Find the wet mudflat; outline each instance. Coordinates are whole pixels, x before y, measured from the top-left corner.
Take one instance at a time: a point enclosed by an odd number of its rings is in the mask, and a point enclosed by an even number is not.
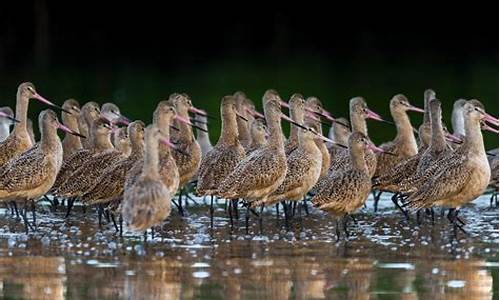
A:
[[[460,234],[458,241],[451,239],[451,225],[443,218],[437,217],[434,227],[428,218],[419,227],[414,220],[408,222],[396,211],[388,198],[382,198],[378,212],[374,214],[372,200],[356,217],[358,224],[350,223],[350,237],[336,242],[335,223],[329,215],[312,208],[303,219],[303,231],[295,220],[289,231],[285,230],[282,218],[277,220],[274,208],[265,212],[262,235],[256,218],[252,216],[249,235],[245,233],[244,208],[240,209],[239,225],[231,231],[223,203],[219,203],[215,213],[214,228],[210,229],[209,209],[202,199],[197,199],[198,204],[190,203],[187,216],[181,217],[175,212],[152,240],[150,233],[145,243],[143,236],[125,232],[121,238],[110,223],[99,230],[95,211],[88,209],[85,215],[77,205],[69,219],[65,221],[63,211],[52,212],[41,204],[38,209],[38,232],[25,235],[21,224],[4,209],[0,211],[0,297],[12,299],[32,298],[37,299],[176,299],[180,298],[215,299],[323,299],[485,299],[498,298],[498,209],[489,209],[489,195],[485,195],[462,210],[462,216],[467,222],[468,235]]]

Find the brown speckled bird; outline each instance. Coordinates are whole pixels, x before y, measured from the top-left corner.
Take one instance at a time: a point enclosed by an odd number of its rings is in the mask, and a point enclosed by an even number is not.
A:
[[[225,96],[222,100],[220,109],[221,113],[222,125],[221,133],[218,142],[202,161],[200,166],[196,191],[199,196],[213,195],[217,195],[217,191],[221,182],[233,171],[236,166],[245,156],[245,151],[238,138],[238,132],[237,119],[240,115],[236,108],[236,103],[233,96]]]
[[[289,113],[291,119],[300,124],[304,124],[305,110],[305,101],[304,97],[300,94],[297,93],[292,95],[288,103]],[[298,135],[299,127],[292,125],[290,127],[290,133],[288,138],[285,143],[285,154],[288,156],[296,149],[298,148],[299,140]]]
[[[63,152],[61,142],[57,134],[57,129],[59,128],[69,133],[77,134],[59,123],[57,116],[52,110],[45,110],[40,113],[39,120],[39,127],[41,130],[41,141],[25,152],[11,160],[2,167],[0,179],[0,198],[2,201],[9,200],[18,202],[23,200],[26,209],[27,201],[35,200],[47,193],[52,186],[62,163],[62,158]],[[28,231],[28,224],[25,211],[22,213],[25,224],[26,231]]]
[[[159,172],[159,143],[162,138],[161,130],[155,125],[150,125],[146,128],[145,135],[145,153],[141,175],[137,179],[131,186],[126,187],[121,208],[121,213],[126,224],[134,231],[144,231],[163,222],[170,214],[171,210],[171,205],[172,191],[165,186]]]
[[[316,195],[311,200],[315,206],[332,214],[336,217],[343,217],[344,225],[344,230],[348,236],[346,224],[348,215],[353,213],[363,206],[371,190],[371,177],[365,157],[366,150],[369,149],[373,151],[384,151],[372,144],[371,141],[362,133],[357,131],[352,133],[349,139],[349,144],[350,162],[348,167],[331,175]],[[340,232],[338,224],[337,225],[337,237]]]
[[[26,82],[19,85],[16,98],[16,118],[19,122],[16,123],[12,132],[4,141],[0,143],[0,167],[6,164],[10,160],[32,147],[33,143],[27,129],[27,115],[29,100],[32,99],[36,99],[52,107],[58,107],[41,96],[37,93],[33,84],[28,82]]]
[[[126,176],[128,172],[134,165],[138,161],[142,160],[144,152],[144,123],[141,121],[134,121],[127,126],[128,134],[131,145],[131,152],[129,156],[115,165],[109,166],[95,183],[81,198],[82,202],[89,205],[107,203],[117,198],[122,198]]]
[[[449,218],[453,222],[455,235],[457,228],[461,228],[457,221],[457,217],[460,207],[484,193],[490,181],[490,177],[491,173],[483,142],[483,137],[481,131],[481,121],[490,118],[481,107],[469,101],[464,106],[465,139],[463,144],[454,152],[447,157],[435,163],[434,168],[438,172],[427,172],[422,175],[426,180],[421,186],[418,191],[410,195],[407,201],[406,205],[412,208],[426,208],[436,206],[441,206],[451,208]]]

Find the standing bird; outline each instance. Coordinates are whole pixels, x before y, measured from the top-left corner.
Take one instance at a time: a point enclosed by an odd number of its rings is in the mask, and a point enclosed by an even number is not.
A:
[[[311,201],[315,206],[332,214],[337,218],[339,217],[343,218],[344,231],[348,236],[347,221],[347,216],[353,213],[363,206],[371,190],[371,175],[365,157],[367,150],[374,151],[385,151],[377,147],[361,132],[355,130],[349,138],[349,146],[350,162],[347,168],[330,175],[328,179]],[[336,218],[337,226],[336,227],[337,237],[340,238],[340,231],[337,219]]]
[[[121,151],[127,148],[114,148],[110,140],[111,127],[106,123],[99,122],[93,126],[99,126],[94,131],[99,138],[104,140],[103,144],[105,148],[102,152],[97,152],[83,162],[83,164],[69,176],[63,184],[59,187],[55,193],[56,195],[67,198],[80,197],[95,184],[96,180],[103,174],[107,167],[115,164],[127,156]],[[117,134],[118,140],[117,146],[122,143],[121,139],[127,139],[129,137]]]
[[[160,140],[162,140],[162,134],[160,129],[155,125],[149,125],[145,131],[145,155],[141,174],[133,184],[125,189],[121,211],[125,223],[134,231],[144,231],[153,226],[160,224],[170,215],[171,209],[171,205],[170,201],[173,195],[172,191],[167,188],[160,177],[159,168],[159,152],[158,148]]]
[[[9,161],[32,147],[33,143],[27,129],[27,115],[29,100],[33,98],[50,106],[60,109],[60,107],[45,99],[37,93],[33,84],[26,82],[18,86],[16,105],[16,118],[19,122],[16,123],[12,132],[4,141],[0,143],[0,167],[4,165]]]
[[[250,129],[248,121],[252,121],[248,118],[253,118],[248,110],[248,104],[247,97],[244,92],[238,91],[233,94],[235,101],[236,108],[239,114],[243,118],[239,118],[236,120],[237,124],[238,138],[240,143],[246,151],[249,147],[251,142],[251,138]]]
[[[322,154],[315,141],[318,135],[314,128],[307,129],[298,129],[298,146],[291,154],[287,156],[287,169],[285,179],[281,185],[263,201],[258,201],[252,202],[252,208],[262,204],[266,206],[272,205],[282,200],[297,201],[303,200],[308,191],[315,185],[320,176],[322,167]],[[289,210],[283,202],[285,213],[285,220],[288,226],[288,218],[290,214]],[[301,207],[299,204],[299,218],[301,218]]]
[[[315,142],[322,154],[322,165],[320,177],[326,176],[329,168],[331,164],[331,159],[330,154],[324,140],[318,137],[323,137],[322,126],[320,120],[310,118],[306,118],[306,126],[314,128],[318,135],[315,139]],[[324,114],[324,110],[321,102],[317,97],[308,97],[306,104],[306,110],[316,113]],[[333,122],[337,122],[337,120],[330,117]]]
[[[176,134],[176,139],[172,142],[182,151],[176,151],[172,153],[176,163],[179,173],[179,187],[181,190],[179,194],[179,210],[182,216],[183,213],[182,204],[182,192],[183,188],[193,177],[197,173],[201,160],[201,149],[193,134],[192,127],[194,125],[178,121],[175,126],[180,129]],[[197,112],[198,110],[194,108],[190,99],[185,95],[181,94],[177,94],[172,98],[172,102],[178,115],[185,120],[189,120],[189,111]]]
[[[11,126],[15,124],[14,114],[11,108],[7,106],[3,107],[0,107],[0,142],[4,141],[9,135]]]
[[[251,126],[250,130],[251,136],[251,142],[246,153],[248,155],[265,145],[267,142],[267,135],[268,135],[266,126],[262,119],[254,119],[251,121]]]
[[[283,133],[281,127],[281,118],[299,126],[303,126],[295,122],[281,112],[280,105],[281,99],[275,91],[267,90],[263,98],[265,119],[270,133],[269,139],[273,142],[268,143],[241,161],[236,167],[222,182],[219,188],[218,195],[223,198],[230,199],[244,198],[248,206],[254,201],[258,200],[265,202],[267,197],[279,187],[283,182],[285,178],[287,169]],[[246,229],[248,230],[249,211],[247,208],[246,219]]]
[[[78,102],[74,99],[69,99],[64,102],[62,107],[68,111],[72,113],[70,114],[63,111],[61,114],[61,118],[64,125],[70,129],[75,132],[79,132],[78,123],[78,117],[80,113],[80,106]],[[77,151],[82,149],[82,143],[79,137],[72,134],[66,134],[62,141],[63,149],[63,159],[69,158],[69,156]]]
[[[458,214],[460,207],[481,195],[486,189],[489,183],[491,175],[487,157],[485,152],[481,130],[481,121],[491,118],[482,108],[468,101],[463,107],[464,113],[465,142],[454,152],[445,159],[435,163],[435,168],[438,172],[432,172],[424,174],[426,181],[417,192],[410,195],[405,204],[411,208],[429,208],[435,206],[441,206],[450,208],[448,217],[454,226],[453,228],[456,237],[457,228],[463,229],[458,223]],[[498,120],[494,119],[490,121],[498,122]]]
[[[94,102],[87,102],[81,109],[78,120],[79,124],[78,128],[80,133],[84,135],[82,132],[88,133],[88,138],[80,140],[84,148],[75,152],[63,160],[63,164],[57,176],[55,183],[51,189],[51,193],[55,192],[71,175],[75,171],[90,157],[97,152],[104,151],[108,145],[105,138],[95,132],[93,132],[88,128],[93,128],[97,129],[101,127],[101,131],[105,131],[105,122],[98,122],[100,115],[100,110],[98,104]],[[86,126],[80,126],[83,122]]]
[[[60,124],[55,113],[51,110],[45,110],[40,113],[39,120],[39,125],[41,132],[41,141],[25,152],[11,160],[0,169],[0,199],[3,201],[7,200],[22,201],[25,203],[25,208],[22,214],[25,224],[25,229],[27,233],[29,224],[26,216],[26,212],[28,201],[33,201],[47,193],[52,186],[62,163],[62,156],[63,154],[62,145],[57,133],[58,128],[72,134],[79,135],[79,134]],[[35,226],[36,222],[33,203],[33,215]]]
[[[211,203],[210,210],[211,224],[213,227],[213,196],[217,196],[218,189],[221,183],[234,169],[241,160],[245,158],[245,151],[238,138],[238,129],[237,118],[244,118],[237,110],[236,102],[234,96],[225,96],[222,100],[220,109],[222,124],[221,134],[219,140],[215,146],[205,157],[202,161],[199,169],[197,186],[196,191],[199,196],[211,195]]]
[[[129,156],[116,164],[110,166],[100,175],[99,179],[95,181],[94,185],[83,194],[81,198],[83,204],[90,205],[100,204],[99,211],[99,224],[103,209],[102,205],[115,201],[121,201],[124,189],[126,177],[128,173],[138,161],[142,161],[144,153],[144,123],[141,121],[134,121],[128,125],[127,129],[131,147],[131,152]],[[114,217],[112,214],[113,220],[114,222]]]

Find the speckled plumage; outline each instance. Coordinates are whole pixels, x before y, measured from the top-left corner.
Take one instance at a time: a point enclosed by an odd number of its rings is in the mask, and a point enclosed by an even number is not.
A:
[[[179,187],[181,188],[190,181],[197,172],[201,161],[201,150],[200,146],[194,137],[191,126],[177,121],[176,126],[180,129],[174,142],[184,153],[178,152],[176,151],[172,154],[175,160],[179,174]],[[184,95],[177,94],[172,100],[178,115],[186,119],[189,119],[188,109],[192,106],[191,100]]]
[[[128,127],[132,150],[131,154],[126,158],[114,165],[109,166],[90,189],[81,197],[82,203],[89,204],[106,203],[111,201],[116,198],[121,198],[123,194],[126,176],[130,169],[134,166],[137,161],[142,160],[144,152],[144,144],[143,140],[144,136],[144,123],[141,121],[133,121]]]
[[[315,142],[320,151],[322,155],[322,164],[321,173],[320,177],[323,177],[327,175],[329,168],[331,164],[331,160],[330,153],[327,146],[323,140],[316,138]],[[323,110],[321,101],[316,97],[308,97],[306,104],[307,108],[316,112],[320,114]],[[322,135],[323,133],[321,124],[319,120],[315,120],[308,117],[305,122],[305,126],[312,127],[318,134]]]
[[[52,187],[57,173],[61,166],[63,152],[61,142],[56,132],[58,124],[57,116],[52,110],[46,110],[41,113],[39,118],[42,135],[41,142],[7,163],[1,170],[0,183],[0,200],[34,200],[43,195]]]
[[[314,185],[320,177],[322,165],[322,153],[314,141],[315,135],[313,132],[300,129],[299,133],[299,143],[298,148],[293,151],[287,158],[287,170],[285,180],[272,194],[267,197],[266,201],[261,203],[267,206],[274,204],[282,200],[286,200],[295,201],[302,200],[307,193]],[[253,207],[261,204],[260,200],[252,203]]]
[[[219,140],[215,147],[211,150],[201,162],[198,175],[198,181],[196,190],[198,195],[202,196],[207,195],[216,195],[220,184],[226,176],[230,174],[241,160],[245,157],[245,151],[238,138],[238,131],[236,109],[236,102],[233,96],[225,96],[221,102],[221,110],[222,128]]]
[[[163,183],[158,172],[159,167],[158,146],[161,135],[160,129],[156,125],[151,125],[146,128],[145,138],[146,150],[141,174],[135,183],[125,188],[121,211],[124,222],[132,229],[136,231],[143,231],[162,222],[171,213],[171,207],[170,200],[173,194]]]
[[[250,145],[246,150],[246,154],[248,155],[258,149],[265,145],[267,142],[266,135],[267,137],[267,130],[266,126],[262,120],[260,119],[255,119],[251,121],[251,130],[250,128],[251,136],[251,141]]]
[[[268,144],[257,150],[240,162],[233,172],[226,177],[220,186],[218,194],[223,198],[230,199],[243,198],[250,202],[260,199],[264,201],[266,197],[274,191],[281,185],[285,178],[287,166],[280,120],[281,118],[280,101],[279,97],[275,91],[267,91],[263,97],[266,122],[270,131],[270,138],[273,142]]]
[[[494,150],[496,150],[496,155],[494,151],[490,151],[488,152],[495,154],[492,156],[488,156],[488,160],[490,167],[491,172],[491,176],[489,186],[498,191],[499,187],[499,163],[498,148]]]
[[[415,209],[436,206],[441,206],[454,208],[459,207],[481,195],[486,189],[490,180],[490,169],[484,148],[483,139],[480,126],[480,121],[482,114],[475,105],[471,103],[466,103],[464,107],[465,130],[466,134],[464,144],[455,152],[435,163],[432,173],[425,172],[422,176],[425,180],[418,190],[409,196],[408,200],[408,206]]]
[[[319,208],[337,216],[342,216],[346,214],[350,214],[354,212],[362,206],[366,200],[371,190],[371,178],[366,165],[366,161],[363,156],[367,152],[363,149],[371,142],[360,132],[354,132],[349,139],[349,146],[351,162],[348,169],[331,174],[328,179],[319,191],[311,200],[314,205]]]
[[[63,111],[61,114],[61,118],[64,125],[75,132],[79,132],[78,123],[78,118],[80,111],[80,106],[78,102],[74,99],[69,99],[64,102],[62,107],[66,110],[71,112],[71,115]],[[80,137],[67,133],[62,141],[63,151],[63,160],[67,158],[72,154],[82,149],[82,145]]]

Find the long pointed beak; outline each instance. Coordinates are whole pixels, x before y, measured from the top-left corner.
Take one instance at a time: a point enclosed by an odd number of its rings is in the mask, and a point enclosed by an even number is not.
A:
[[[290,105],[287,103],[283,101],[279,101],[279,102],[281,106],[286,108],[289,109],[290,109]]]
[[[195,118],[190,118],[189,120],[193,123],[195,123],[207,125],[208,123],[208,122],[200,120],[198,120]]]
[[[247,122],[248,122],[248,119],[242,115],[238,112],[237,111],[235,112],[237,116],[238,117]]]
[[[171,148],[171,149],[184,155],[190,156],[190,154],[182,150],[177,146],[174,144],[169,140],[165,138],[160,138],[160,142],[166,145]]]
[[[493,125],[497,126],[498,128],[499,124],[499,120],[491,115],[485,112],[484,114],[485,116],[484,120],[488,122]]]
[[[182,117],[176,114],[174,118],[179,121],[189,125],[195,128],[205,132],[207,132],[209,131],[199,126],[195,125],[189,121],[189,120]]]
[[[317,117],[313,114],[309,112],[306,112],[306,113],[305,117],[311,120],[318,122],[322,123],[321,124],[329,126],[330,124],[323,121],[321,119]]]
[[[445,139],[450,142],[453,143],[457,144],[461,144],[463,143],[462,139],[461,139],[458,137],[454,135],[447,132],[445,132]]]
[[[486,124],[486,122],[482,122],[481,127],[482,130],[493,132],[497,134],[499,133],[499,130],[492,127]]]
[[[368,143],[368,148],[375,152],[382,153],[390,155],[396,156],[396,154],[389,152],[388,152],[383,149],[379,147],[378,147],[372,143],[370,143],[369,145]]]
[[[14,122],[15,122],[19,123],[20,121],[9,115],[5,113],[0,111],[0,116],[4,117]]]
[[[55,104],[46,99],[37,93],[36,92],[33,96],[33,98],[38,100],[43,103],[52,107],[56,108],[69,114],[73,114],[71,112],[63,108],[62,107]]]
[[[418,112],[423,113],[426,112],[422,109],[418,107],[411,105],[409,105],[408,108],[408,110]]]
[[[116,114],[114,115],[118,116],[118,119],[114,122],[116,123],[120,123],[126,126],[128,126],[130,123],[130,119],[129,119],[123,115],[119,113],[113,112],[111,113]]]
[[[289,117],[282,113],[281,114],[281,118],[282,118],[287,121],[294,125],[303,129],[307,130],[309,129],[305,126],[296,122]]]
[[[63,131],[73,135],[77,136],[81,138],[85,138],[87,137],[77,132],[72,130],[64,125],[59,123],[57,127],[59,129],[63,130]]]
[[[316,135],[317,137],[325,142],[326,142],[333,144],[337,144],[334,141],[318,133],[315,133],[315,137]]]
[[[247,108],[246,107],[247,112],[248,112],[253,116],[258,118],[265,119],[265,116],[261,113],[255,110],[254,110]]]
[[[375,120],[388,123],[389,122],[393,124],[392,122],[384,120],[380,115],[371,110],[367,108],[366,111],[366,118]]]
[[[204,110],[199,109],[193,106],[190,106],[188,110],[193,113],[207,117],[207,118],[216,119],[216,118],[212,116],[207,114]]]
[[[173,125],[170,125],[169,127],[174,130],[176,131],[180,131],[181,130]]]

